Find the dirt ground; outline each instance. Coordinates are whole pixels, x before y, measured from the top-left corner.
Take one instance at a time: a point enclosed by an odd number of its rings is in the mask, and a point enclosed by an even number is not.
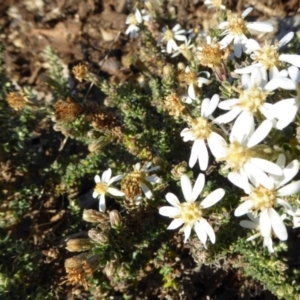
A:
[[[134,49],[135,43],[124,34],[126,27],[125,23],[126,17],[130,12],[130,7],[134,6],[134,1],[118,0],[5,0],[1,0],[0,5],[0,37],[5,47],[5,63],[8,77],[17,85],[21,86],[30,85],[36,92],[40,101],[51,101],[48,87],[41,79],[40,75],[47,71],[48,66],[43,57],[43,52],[46,46],[51,46],[57,53],[65,65],[66,70],[71,70],[73,66],[79,62],[87,62],[97,71],[101,67],[101,72],[107,76],[114,75],[123,80],[127,78],[122,68],[122,57]],[[281,37],[290,30],[297,32],[300,28],[299,0],[227,0],[223,3],[232,11],[242,11],[249,5],[256,7],[249,18],[271,21],[276,27],[275,37]],[[36,248],[40,250],[47,268],[51,262],[50,247],[51,241],[58,242],[63,229],[67,233],[68,221],[59,216],[65,204],[52,203],[47,209],[52,210],[52,216],[62,219],[60,223],[54,222],[45,225],[43,217],[36,211],[28,224],[30,233],[28,239],[37,239],[34,243]],[[214,21],[213,13],[207,10],[202,1],[194,0],[176,0],[172,1],[164,1],[164,10],[176,9],[178,16],[178,21],[186,23],[189,28],[200,26],[204,31],[212,25]],[[253,293],[241,298],[227,288],[236,280],[237,274],[223,272],[216,275],[210,274],[212,280],[206,283],[207,294],[216,295],[216,290],[219,296],[212,299],[277,299],[268,292],[261,292],[259,298],[255,290],[264,290],[258,284],[253,287]],[[71,287],[60,288],[59,299],[66,299]],[[54,267],[61,268],[61,279],[63,276],[62,262],[58,263]],[[110,49],[111,51],[109,57],[103,65],[102,61]],[[70,88],[75,81],[70,79]],[[44,234],[40,233],[42,225]],[[20,239],[25,233],[21,232]],[[115,40],[120,32],[119,38]]]

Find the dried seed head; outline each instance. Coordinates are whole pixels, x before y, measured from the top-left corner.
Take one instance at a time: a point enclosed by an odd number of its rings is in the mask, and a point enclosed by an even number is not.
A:
[[[70,98],[67,98],[67,100],[58,100],[54,106],[54,109],[56,120],[62,122],[71,122],[75,120],[83,111],[82,106]]]
[[[178,96],[175,92],[170,93],[165,99],[164,104],[164,110],[169,112],[169,113],[171,116],[175,116],[176,118],[181,117],[185,108],[185,107],[181,102],[180,98]]]
[[[23,96],[19,93],[15,92],[11,92],[6,96],[6,100],[10,107],[17,111],[21,110],[24,106],[26,102]]]

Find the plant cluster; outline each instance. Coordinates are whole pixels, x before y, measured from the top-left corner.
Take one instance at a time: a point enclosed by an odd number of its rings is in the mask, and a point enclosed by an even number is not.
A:
[[[74,286],[74,294],[81,286],[96,299],[106,299],[116,291],[123,294],[124,299],[142,299],[147,294],[140,294],[151,277],[162,283],[157,288],[161,297],[180,295],[181,299],[195,299],[204,289],[196,290],[192,281],[187,279],[184,270],[204,265],[221,270],[226,265],[243,270],[243,275],[260,282],[279,298],[296,299],[300,296],[299,275],[296,264],[287,260],[289,249],[296,238],[293,228],[300,227],[300,209],[298,196],[300,191],[299,160],[300,55],[294,53],[300,38],[291,31],[278,42],[260,42],[254,39],[254,32],[271,33],[274,27],[266,22],[249,22],[245,20],[254,8],[248,8],[241,14],[228,11],[221,1],[208,0],[204,3],[218,14],[218,24],[208,32],[202,32],[200,28],[189,29],[164,15],[162,7],[147,1],[128,16],[126,33],[136,44],[136,48],[121,59],[128,76],[127,82],[113,76],[108,79],[91,71],[87,63],[78,64],[71,71],[80,84],[87,83],[107,95],[102,102],[78,91],[69,90],[54,52],[46,48],[45,56],[50,65],[50,74],[43,79],[52,88],[55,101],[46,107],[39,107],[28,90],[14,91],[10,88],[5,88],[6,102],[2,101],[2,106],[9,106],[15,110],[19,123],[26,117],[26,125],[16,129],[7,119],[10,151],[19,153],[28,139],[30,119],[39,115],[51,122],[54,137],[64,136],[63,143],[55,149],[57,157],[49,166],[41,168],[40,173],[44,180],[44,194],[54,192],[55,197],[69,196],[72,218],[80,218],[80,205],[74,201],[86,186],[95,185],[87,195],[93,204],[83,204],[83,220],[88,223],[80,234],[64,237],[67,251],[81,253],[65,259],[66,280]],[[27,189],[32,202],[42,198],[36,185],[21,187],[19,194],[25,197]],[[10,207],[20,201],[17,195],[5,194]],[[183,252],[188,250],[190,260],[186,263]],[[6,115],[1,115],[1,123],[5,125]],[[22,164],[32,157],[27,153]],[[294,249],[295,257],[300,253]],[[294,44],[288,44],[294,37]]]

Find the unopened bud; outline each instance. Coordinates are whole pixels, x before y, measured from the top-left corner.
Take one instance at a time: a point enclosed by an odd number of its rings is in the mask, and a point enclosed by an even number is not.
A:
[[[77,238],[79,239],[71,239],[67,241],[67,244],[66,249],[71,252],[78,252],[85,251],[90,249],[92,245],[89,239],[81,239]]]
[[[85,209],[83,212],[83,220],[88,222],[95,223],[101,223],[108,222],[108,217],[105,213],[101,212],[91,209]]]
[[[174,72],[172,65],[168,64],[164,66],[163,69],[163,74],[164,78],[168,78],[172,76],[173,76]]]
[[[107,235],[103,234],[105,233],[99,232],[95,229],[92,229],[88,231],[88,236],[95,242],[102,245],[107,245],[109,241]]]
[[[117,210],[114,210],[109,213],[109,214],[111,226],[113,228],[117,228],[121,226],[122,225],[122,221],[121,216]]]

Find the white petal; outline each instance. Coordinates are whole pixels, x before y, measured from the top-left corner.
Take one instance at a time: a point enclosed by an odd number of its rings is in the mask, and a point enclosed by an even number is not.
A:
[[[291,79],[283,77],[275,77],[269,81],[265,86],[264,89],[267,91],[272,91],[276,89],[280,88],[288,90],[294,90],[296,89],[296,85],[295,84]]]
[[[254,119],[252,114],[251,114],[247,111],[243,111],[237,118],[232,128],[229,139],[230,139],[230,142],[238,141],[240,144],[244,145],[245,143],[248,139],[254,127]]]
[[[141,163],[139,162],[140,163],[136,163],[135,166],[134,166],[137,171],[139,171],[141,168]]]
[[[258,227],[258,224],[253,223],[252,221],[247,220],[243,220],[239,223],[240,225],[241,226],[245,228],[252,229],[254,229]]]
[[[112,170],[109,168],[108,170],[104,171],[102,175],[102,179],[101,181],[105,183],[108,183],[110,179],[112,174]]]
[[[286,162],[286,158],[284,154],[280,153],[278,156],[276,163],[281,169],[284,169]]]
[[[155,175],[150,175],[152,176],[147,176],[146,175],[145,180],[152,183],[160,183],[162,182],[161,178]]]
[[[288,213],[292,211],[293,211],[293,209],[291,205],[287,202],[279,198],[276,198],[276,200],[279,205],[283,206],[286,212]]]
[[[300,67],[300,55],[290,54],[282,54],[279,56],[279,60],[282,61],[289,63],[295,66]]]
[[[106,208],[105,198],[105,194],[101,194],[100,196],[99,205],[99,211],[101,212],[105,212]]]
[[[269,253],[274,253],[273,244],[272,238],[270,237],[264,237],[263,246],[268,248]]]
[[[199,144],[198,149],[200,150],[198,154],[198,158],[199,164],[201,170],[204,171],[207,169],[208,165],[209,157],[207,148],[205,143],[204,140],[199,140]]]
[[[228,123],[230,122],[238,116],[242,110],[241,108],[237,107],[234,108],[228,112],[216,118],[213,123],[221,124],[224,123]]]
[[[260,86],[260,84],[262,81],[262,76],[261,69],[259,67],[255,67],[252,72],[251,75],[251,87],[258,86]]]
[[[231,171],[228,175],[228,181],[229,179],[232,183],[245,191],[245,193],[249,194],[250,192],[250,186],[248,181],[245,177],[238,173],[232,172]]]
[[[255,131],[252,135],[247,143],[247,147],[250,148],[260,143],[270,132],[273,126],[273,122],[272,122],[268,120],[264,120],[260,125]]]
[[[299,170],[299,162],[298,160],[294,160],[288,164],[283,170],[283,179],[282,179],[277,187],[280,187],[284,185],[294,178],[298,172]]]
[[[192,227],[190,225],[186,225],[184,228],[184,234],[185,236],[184,243],[186,243],[190,236]]]
[[[151,199],[153,195],[151,191],[147,185],[143,183],[142,182],[141,187],[147,199]]]
[[[294,36],[294,32],[290,32],[286,34],[278,43],[278,47],[280,48],[282,47],[291,41]]]
[[[265,22],[251,22],[247,24],[247,28],[250,29],[255,30],[261,32],[272,32],[274,28],[272,24]]]
[[[214,244],[216,239],[214,230],[213,229],[209,223],[205,219],[201,219],[200,222],[203,229],[204,227],[204,229],[211,241],[211,243],[213,243]]]
[[[194,100],[195,99],[197,99],[197,97],[194,86],[193,84],[190,84],[188,88],[188,96]]]
[[[168,202],[169,203],[173,206],[179,208],[180,208],[180,203],[177,197],[177,196],[172,193],[167,193],[165,197],[166,197],[166,199]]]
[[[201,202],[200,206],[203,208],[207,208],[212,206],[223,198],[225,194],[225,190],[221,188],[218,188],[212,192]]]
[[[218,94],[214,94],[212,98],[211,99],[208,110],[207,111],[207,116],[210,116],[215,110],[218,106],[220,99],[219,95]]]
[[[259,223],[261,234],[264,237],[269,237],[271,234],[271,217],[269,215],[269,209],[265,209],[261,212],[260,216]]]
[[[238,206],[235,210],[234,215],[237,217],[241,216],[247,213],[249,213],[254,205],[253,201],[252,200],[248,200],[244,202]]]
[[[296,83],[300,82],[300,73],[298,68],[294,66],[291,66],[288,68],[288,72],[290,77],[294,83]]]
[[[198,158],[200,145],[199,140],[195,140],[192,146],[189,162],[189,166],[190,168],[194,167],[195,164]]]
[[[194,228],[197,235],[200,241],[201,241],[205,248],[206,248],[207,234],[201,223],[198,221],[196,221]]]
[[[282,169],[276,164],[267,160],[259,158],[251,158],[249,162],[254,165],[256,166],[265,172],[279,176],[281,176],[283,173]]]
[[[212,132],[208,138],[207,140],[210,150],[216,159],[221,158],[225,157],[225,156],[227,152],[227,146],[226,142],[223,137],[218,134],[214,132]]]
[[[243,168],[247,175],[249,179],[256,187],[260,185],[260,184],[267,188],[268,189],[273,189],[274,185],[274,183],[272,179],[263,172],[260,168],[249,162],[247,162],[243,167]]]
[[[192,199],[192,187],[191,182],[188,176],[184,174],[184,175],[181,176],[181,186],[184,197],[187,202],[194,202],[195,200],[196,199]]]
[[[201,109],[201,117],[208,118],[209,114],[207,112],[209,107],[210,101],[210,99],[208,98],[206,98],[202,100]]]
[[[243,68],[238,69],[237,68],[234,72],[238,74],[246,74],[251,73],[253,69],[255,66],[256,65],[251,65]]]
[[[237,58],[240,58],[242,53],[242,45],[239,41],[239,37],[235,37],[234,40],[234,53]]]
[[[98,193],[94,191],[92,195],[93,198],[97,198],[99,194]]]
[[[118,175],[113,177],[109,180],[107,184],[109,185],[113,183],[114,182],[121,180],[124,176],[123,173],[122,175]]]
[[[234,36],[233,35],[229,33],[229,34],[224,37],[219,43],[221,47],[221,49],[222,49],[226,47],[231,43],[234,38]]]
[[[159,214],[163,216],[170,217],[174,217],[179,214],[179,209],[175,207],[166,206],[162,206],[164,207],[159,208]]]
[[[172,29],[173,32],[175,32],[181,29],[181,26],[178,22],[177,25],[176,23]]]
[[[220,23],[218,27],[220,28],[218,29],[224,29],[228,27],[229,23],[228,21],[223,21],[225,22]]]
[[[277,194],[280,196],[288,196],[300,192],[300,180],[293,182],[281,188],[277,191]]]
[[[142,16],[140,12],[139,9],[136,9],[135,14],[136,19],[139,24],[142,23],[142,19],[143,21]]]
[[[249,7],[245,9],[242,14],[242,18],[244,18],[252,12],[253,8],[254,7]]]
[[[225,100],[220,102],[218,106],[221,109],[225,110],[229,110],[233,109],[234,105],[238,104],[239,103],[239,99],[235,98],[227,100]]]
[[[287,229],[278,213],[272,208],[271,208],[269,213],[271,220],[271,224],[274,231],[278,238],[282,241],[288,240],[287,239],[288,235],[287,234]]]
[[[169,230],[176,229],[182,225],[184,223],[179,219],[174,219],[167,228]]]
[[[108,187],[108,193],[114,196],[120,197],[124,196],[124,193],[121,191],[117,189],[112,187]]]
[[[193,188],[192,193],[192,198],[196,200],[202,191],[205,183],[205,178],[204,174],[200,173],[198,176]]]
[[[101,182],[100,176],[99,175],[95,175],[94,179],[95,183],[97,183]]]

